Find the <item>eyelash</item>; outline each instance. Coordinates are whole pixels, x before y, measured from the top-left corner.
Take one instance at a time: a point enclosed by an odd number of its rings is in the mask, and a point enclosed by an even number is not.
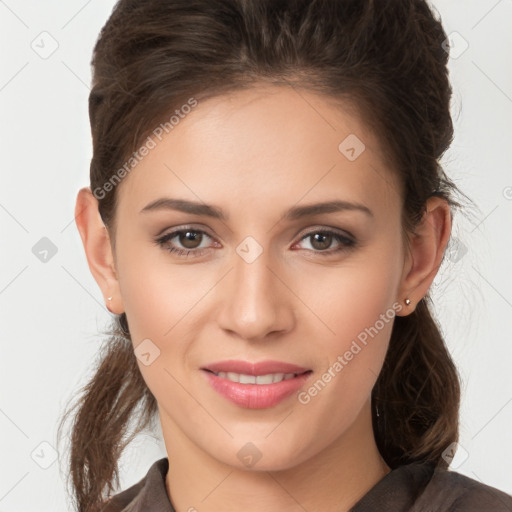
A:
[[[182,233],[192,232],[198,234],[203,234],[210,238],[213,238],[203,230],[188,228],[181,228],[181,229],[170,232],[156,239],[155,243],[164,249],[179,256],[189,256],[198,257],[204,254],[210,248],[192,249],[180,249],[167,245],[170,240]],[[306,250],[327,256],[337,253],[346,252],[356,247],[356,241],[335,231],[328,229],[324,230],[317,230],[311,231],[302,236],[299,241],[300,242],[316,234],[331,235],[340,243],[339,247],[333,250]]]

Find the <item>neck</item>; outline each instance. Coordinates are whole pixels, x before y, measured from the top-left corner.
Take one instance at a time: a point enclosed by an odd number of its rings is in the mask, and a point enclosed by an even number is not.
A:
[[[308,460],[289,469],[276,471],[258,471],[235,468],[210,457],[174,428],[164,428],[163,431],[169,459],[169,470],[166,477],[166,487],[176,512],[232,512],[242,510],[248,512],[264,510],[286,512],[340,512],[347,511],[390,471],[377,449],[372,427],[370,402],[368,401],[348,431],[325,449]]]

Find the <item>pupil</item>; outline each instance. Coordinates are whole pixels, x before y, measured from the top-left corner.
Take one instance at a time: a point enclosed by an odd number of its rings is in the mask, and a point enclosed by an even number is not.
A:
[[[318,249],[325,249],[329,247],[331,243],[332,237],[332,235],[326,234],[328,235],[320,234],[315,234],[313,238],[314,241],[313,246]],[[315,246],[315,242],[319,242],[319,246]]]
[[[198,244],[197,245],[198,238],[199,240],[199,245],[201,241],[201,234],[199,233],[187,231],[187,232],[182,233],[180,236],[180,244],[181,242],[184,247],[191,249],[196,248]]]
[[[197,241],[200,245],[202,235],[199,233],[188,231],[180,234],[180,242],[183,246],[187,248],[192,249],[197,247]],[[313,246],[318,249],[327,249],[331,244],[332,239],[332,235],[327,235],[318,233],[313,236]]]

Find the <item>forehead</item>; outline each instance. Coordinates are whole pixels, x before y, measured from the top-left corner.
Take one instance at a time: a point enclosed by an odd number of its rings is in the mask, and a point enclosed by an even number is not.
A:
[[[394,174],[385,164],[379,141],[371,127],[365,125],[354,109],[328,97],[286,86],[270,86],[266,85],[211,98],[198,104],[188,114],[181,116],[179,123],[159,140],[153,136],[155,145],[124,180],[120,191],[120,204],[123,197],[130,197],[129,204],[140,209],[159,192],[196,200],[204,198],[208,202],[238,202],[241,206],[258,205],[258,200],[298,202],[303,197],[308,200],[325,199],[326,192],[355,195],[363,199],[369,195],[388,197],[396,200],[398,189]]]

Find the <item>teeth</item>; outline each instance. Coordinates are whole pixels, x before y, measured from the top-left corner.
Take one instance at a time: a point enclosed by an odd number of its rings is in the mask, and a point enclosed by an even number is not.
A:
[[[293,378],[298,374],[290,373],[285,374],[283,373],[277,373],[269,374],[258,376],[249,375],[245,374],[240,374],[232,372],[219,372],[215,374],[219,377],[224,378],[234,382],[245,384],[267,384],[276,383]]]

